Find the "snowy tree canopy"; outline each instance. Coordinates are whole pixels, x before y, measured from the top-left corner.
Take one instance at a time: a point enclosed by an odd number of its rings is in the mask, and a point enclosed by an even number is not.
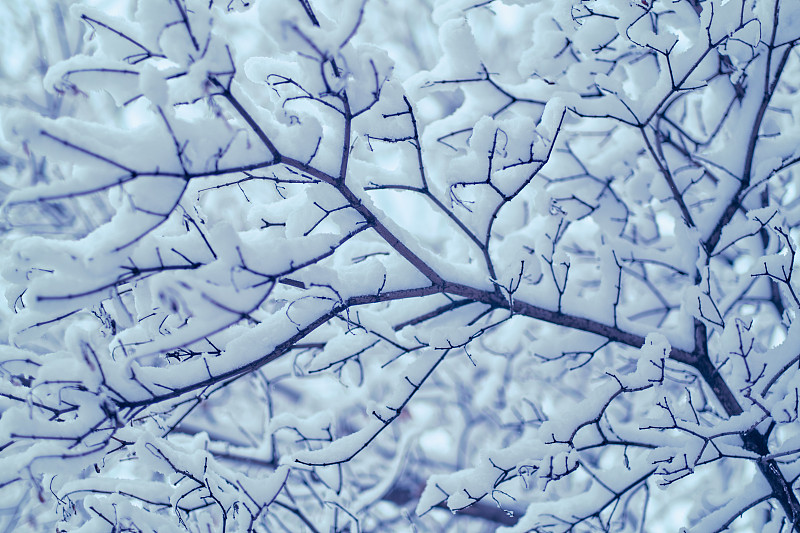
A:
[[[794,326],[800,299],[793,274],[800,224],[800,120],[800,3],[787,0],[84,0],[39,0],[0,5],[0,216],[2,307],[0,321],[0,528],[39,531],[273,532],[500,531],[509,532],[800,531],[800,326]]]

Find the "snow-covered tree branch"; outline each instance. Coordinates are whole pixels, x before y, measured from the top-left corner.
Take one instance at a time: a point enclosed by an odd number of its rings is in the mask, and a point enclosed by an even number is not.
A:
[[[800,373],[797,281],[793,276],[800,218],[799,157],[800,5],[788,0],[584,0],[496,1],[160,0],[82,1],[41,0],[22,7],[0,7],[9,36],[0,51],[2,275],[6,309],[0,312],[0,527],[64,531],[538,531],[800,531]]]

